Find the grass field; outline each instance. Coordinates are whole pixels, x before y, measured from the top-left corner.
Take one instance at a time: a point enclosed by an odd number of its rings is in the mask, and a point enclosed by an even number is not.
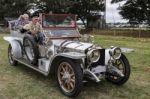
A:
[[[112,45],[117,46],[123,47],[132,48],[136,51],[135,52],[126,54],[130,62],[132,70],[131,76],[128,82],[122,86],[117,86],[110,83],[104,80],[98,84],[92,83],[86,83],[83,88],[81,94],[76,98],[79,99],[150,99],[150,39],[142,39],[144,38],[139,39],[137,38],[123,37],[105,36],[97,35],[96,38],[96,43],[103,46],[104,47],[108,47]],[[61,94],[56,84],[56,83],[55,79],[50,76],[46,77],[37,72],[30,69],[20,64],[18,66],[14,67],[9,65],[7,57],[7,51],[8,43],[5,41],[3,39],[4,34],[0,34],[0,99],[68,99],[68,98]]]

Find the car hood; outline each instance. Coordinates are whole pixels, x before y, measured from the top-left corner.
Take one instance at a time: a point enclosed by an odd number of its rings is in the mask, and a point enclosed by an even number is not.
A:
[[[88,48],[93,46],[94,45],[90,43],[86,43],[77,41],[71,41],[59,40],[55,41],[57,40],[53,41],[53,43],[55,46],[59,46],[60,47],[61,46],[66,48],[79,50],[83,51],[87,49]]]

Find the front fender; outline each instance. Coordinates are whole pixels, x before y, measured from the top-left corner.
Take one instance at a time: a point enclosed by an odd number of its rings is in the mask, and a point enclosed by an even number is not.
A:
[[[76,52],[68,52],[66,53],[60,53],[54,56],[51,61],[49,67],[50,65],[49,70],[49,72],[52,73],[54,73],[55,69],[55,65],[60,59],[65,58],[72,59],[73,60],[83,60],[81,59],[86,57],[85,54],[80,53]],[[78,61],[80,62],[82,61]],[[48,72],[48,74],[49,74],[49,73]]]
[[[8,41],[12,48],[12,53],[15,58],[21,58],[22,56],[22,49],[20,41],[19,43],[19,38],[11,37],[4,37],[4,40]]]

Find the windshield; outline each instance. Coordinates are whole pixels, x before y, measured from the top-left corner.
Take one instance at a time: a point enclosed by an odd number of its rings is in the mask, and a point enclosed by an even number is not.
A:
[[[71,14],[52,14],[44,15],[43,13],[42,18],[42,23],[43,27],[48,28],[75,28],[76,26],[76,16]]]

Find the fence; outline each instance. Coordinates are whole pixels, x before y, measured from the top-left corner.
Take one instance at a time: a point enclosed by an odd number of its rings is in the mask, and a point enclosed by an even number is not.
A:
[[[120,36],[135,37],[137,37],[142,38],[140,37],[144,38],[142,37],[146,38],[150,38],[150,29],[137,29],[133,28],[135,29],[109,29],[101,30],[93,29],[81,30],[82,35],[83,34],[87,33],[85,34],[92,34],[105,35]]]

